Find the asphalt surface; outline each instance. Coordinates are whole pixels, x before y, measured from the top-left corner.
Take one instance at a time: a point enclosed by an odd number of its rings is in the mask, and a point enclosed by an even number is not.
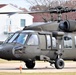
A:
[[[12,63],[14,62],[10,63],[9,62],[7,63],[0,63],[0,72],[20,72],[19,68],[20,68],[21,65],[22,67],[22,71],[21,72],[29,73],[33,73],[46,72],[55,72],[53,73],[58,72],[76,72],[76,62],[71,62],[73,61],[69,62],[65,62],[65,67],[62,69],[55,69],[54,65],[50,66],[51,65],[47,62],[36,62],[35,68],[33,69],[27,69],[25,65],[26,64],[22,62],[18,62]]]

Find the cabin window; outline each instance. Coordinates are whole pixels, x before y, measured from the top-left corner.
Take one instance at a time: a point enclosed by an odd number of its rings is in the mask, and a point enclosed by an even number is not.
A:
[[[75,48],[76,46],[76,35],[75,37]]]
[[[32,35],[31,35],[27,43],[27,45],[38,45],[38,36],[34,34]]]
[[[51,38],[50,35],[46,35],[47,43],[47,49],[50,49],[51,47],[51,43],[52,43],[52,47],[55,48],[56,48],[56,41],[55,37],[52,37],[52,41],[51,42]]]
[[[21,19],[21,27],[25,27],[25,19]]]
[[[56,48],[56,38],[54,37],[52,37],[52,44],[53,48]]]
[[[64,36],[64,48],[72,48],[72,37],[70,36]]]
[[[51,47],[51,40],[50,35],[46,35],[47,47],[47,49],[50,49]]]

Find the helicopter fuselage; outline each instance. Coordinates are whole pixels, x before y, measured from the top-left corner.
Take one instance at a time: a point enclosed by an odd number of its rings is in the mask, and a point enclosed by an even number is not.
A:
[[[50,62],[50,64],[55,64],[55,67],[58,69],[62,69],[64,66],[64,60],[76,60],[76,35],[74,34],[76,34],[75,30],[76,32],[76,27],[75,25],[76,21],[63,21],[59,23],[54,22],[45,24],[43,24],[36,26],[32,26],[25,28],[21,31],[18,31],[14,33],[14,34],[9,37],[8,38],[4,43],[0,45],[0,58],[8,60],[21,60],[25,62],[28,69],[29,68],[33,68],[35,65],[35,60],[46,61]]]
[[[64,33],[66,34],[62,37],[61,44],[58,45],[58,42],[56,38],[52,36],[52,32],[48,32],[42,31],[43,32],[37,31],[33,31],[26,30],[22,31],[14,33],[14,35],[12,36],[13,37],[7,40],[2,44],[0,46],[0,58],[6,59],[9,60],[21,60],[25,61],[30,60],[48,60],[48,58],[52,60],[55,60],[57,56],[56,53],[58,50],[57,50],[58,48],[56,47],[59,47],[62,54],[61,57],[66,60],[75,60],[76,58],[76,53],[75,55],[76,51],[76,38],[75,33]],[[18,35],[23,35],[18,39],[15,39],[19,37],[20,36]],[[23,38],[24,39],[22,40],[19,39],[23,37]],[[23,41],[24,40],[26,40],[24,42],[23,44]]]

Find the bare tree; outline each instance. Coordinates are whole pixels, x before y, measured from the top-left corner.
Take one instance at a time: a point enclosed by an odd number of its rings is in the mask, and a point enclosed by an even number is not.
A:
[[[72,8],[76,8],[76,0],[70,0],[66,1],[63,5],[64,6]]]
[[[57,6],[70,7],[73,8],[76,7],[76,0],[65,0],[65,1],[62,1],[62,0],[26,0],[28,3],[30,3],[30,9],[31,11],[41,11],[41,10],[45,10],[45,11],[49,10],[50,8],[53,8]],[[49,15],[47,12],[46,14],[40,14],[41,17],[46,21],[50,19],[53,20],[53,16],[54,16],[54,14],[50,14],[50,16]],[[54,19],[56,19],[56,17],[54,17]],[[51,17],[51,18],[50,17]]]
[[[60,6],[61,5],[62,6],[65,2],[66,1],[58,0],[26,0],[30,5],[31,6],[30,10],[31,8],[36,6],[37,8],[38,9],[35,8],[34,10],[46,10],[53,7]]]

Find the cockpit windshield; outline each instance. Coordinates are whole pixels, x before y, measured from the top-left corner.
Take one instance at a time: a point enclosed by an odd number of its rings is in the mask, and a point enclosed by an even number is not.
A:
[[[8,43],[16,42],[22,44],[24,44],[27,38],[28,34],[22,33],[16,33],[12,35],[5,41]]]

